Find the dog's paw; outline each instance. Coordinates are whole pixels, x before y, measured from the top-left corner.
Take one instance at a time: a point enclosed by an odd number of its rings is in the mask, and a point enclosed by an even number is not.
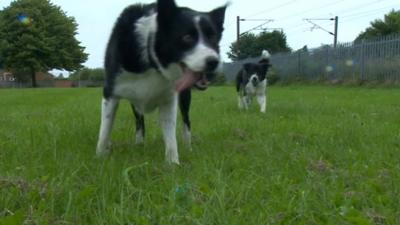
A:
[[[182,135],[184,144],[186,148],[190,151],[192,151],[192,137],[190,129],[185,126],[184,126],[183,130],[183,134]]]
[[[107,143],[109,144],[98,144],[96,150],[96,156],[101,157],[109,155],[111,152],[111,143]]]
[[[141,135],[139,138],[137,134],[135,141],[135,144],[138,145],[144,145],[144,139]]]
[[[179,165],[180,163],[179,164],[179,159],[178,155],[173,153],[174,152],[168,152],[167,150],[166,156],[166,160],[167,164],[174,164]]]
[[[138,145],[143,145],[144,143],[144,134],[142,130],[138,130],[137,132],[136,130],[135,144]]]
[[[172,165],[180,165],[180,163],[178,159],[169,159],[167,158],[166,160],[167,164]]]

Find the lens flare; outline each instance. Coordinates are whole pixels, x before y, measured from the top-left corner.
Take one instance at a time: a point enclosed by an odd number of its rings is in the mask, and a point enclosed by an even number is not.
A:
[[[333,72],[334,69],[333,66],[329,65],[327,66],[326,66],[325,70],[327,71],[325,72],[331,73],[329,72]]]
[[[33,19],[23,14],[19,14],[17,17],[17,20],[24,25],[27,26],[31,25],[33,21]]]
[[[346,66],[350,67],[354,65],[354,60],[350,59],[348,59],[348,61],[347,59],[345,63],[346,65]]]

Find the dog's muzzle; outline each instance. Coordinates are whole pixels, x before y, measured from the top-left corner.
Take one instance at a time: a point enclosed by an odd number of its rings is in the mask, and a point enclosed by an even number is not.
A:
[[[253,77],[251,81],[253,85],[253,86],[257,86],[259,83],[259,79],[257,77]]]
[[[175,89],[179,92],[184,90],[193,86],[199,90],[203,90],[207,89],[212,77],[215,77],[215,73],[213,72],[218,66],[219,62],[220,61],[216,58],[211,57],[206,60],[206,66],[205,71],[195,72],[188,68],[184,63],[180,63],[180,66],[183,73],[182,78],[178,80],[175,84]]]

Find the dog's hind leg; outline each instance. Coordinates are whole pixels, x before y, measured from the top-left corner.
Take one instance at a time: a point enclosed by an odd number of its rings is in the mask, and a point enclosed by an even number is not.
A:
[[[135,143],[137,144],[141,144],[144,142],[145,130],[144,115],[138,112],[135,108],[133,104],[131,104],[131,107],[135,116],[136,122],[136,138]]]
[[[165,151],[166,161],[169,163],[174,163],[179,164],[179,159],[177,147],[176,134],[176,130],[177,108],[177,97],[178,99],[177,93],[174,93],[171,100],[167,103],[159,107],[160,121],[161,126],[165,145]]]
[[[238,95],[238,108],[241,109],[244,107],[243,98],[240,94],[239,92]]]
[[[191,100],[191,91],[190,89],[186,89],[179,93],[179,105],[182,117],[183,123],[183,139],[186,146],[189,150],[192,150],[191,141],[191,126],[190,122],[189,115]]]
[[[97,145],[96,154],[99,156],[108,154],[110,151],[110,136],[115,116],[116,111],[118,107],[119,99],[113,98],[111,97],[107,99],[105,98],[102,99],[101,110],[101,123],[99,137]]]

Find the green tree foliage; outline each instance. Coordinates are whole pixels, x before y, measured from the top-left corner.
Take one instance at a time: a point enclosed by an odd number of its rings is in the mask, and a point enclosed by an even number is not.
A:
[[[239,42],[239,46],[237,42],[233,42],[230,47],[230,52],[226,53],[231,60],[235,61],[243,59],[250,57],[255,57],[260,56],[262,50],[267,49],[271,54],[279,52],[290,52],[291,50],[287,43],[286,35],[281,31],[274,31],[272,32],[263,32],[257,35],[252,33],[248,33],[241,35]]]
[[[0,12],[0,56],[3,60],[5,67],[11,70],[29,71],[32,81],[32,86],[37,87],[35,73],[39,71],[47,71],[53,69],[61,69],[69,71],[73,71],[80,68],[82,63],[86,61],[88,55],[84,53],[84,49],[76,39],[77,29],[77,24],[73,17],[68,17],[64,11],[59,7],[53,4],[48,0],[17,0]]]
[[[371,21],[371,26],[366,29],[366,30],[359,34],[355,41],[374,39],[375,38],[392,34],[399,33],[400,33],[400,11],[395,11],[393,10],[384,16],[384,20],[378,19],[372,22]]]

